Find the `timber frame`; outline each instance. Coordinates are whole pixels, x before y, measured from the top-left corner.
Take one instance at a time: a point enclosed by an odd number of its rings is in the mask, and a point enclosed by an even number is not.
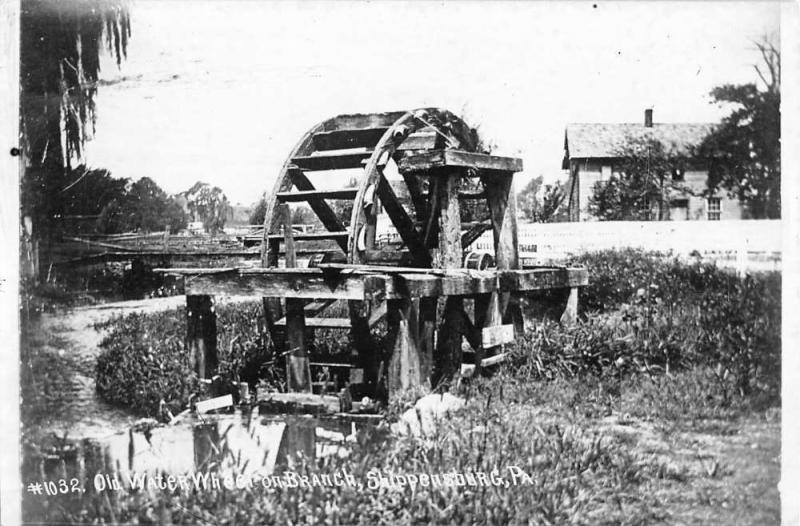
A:
[[[523,304],[527,293],[558,290],[560,321],[570,323],[576,316],[578,288],[589,283],[586,269],[557,267],[520,268],[513,175],[523,169],[521,159],[491,155],[482,150],[476,132],[448,111],[430,108],[405,112],[336,116],[312,128],[290,153],[267,200],[260,268],[160,269],[184,277],[189,325],[187,341],[201,375],[210,376],[217,361],[212,296],[245,295],[263,298],[264,322],[278,357],[284,357],[288,390],[311,393],[315,385],[309,348],[316,329],[348,330],[356,353],[350,363],[333,364],[350,371],[350,385],[379,398],[395,398],[410,392],[423,392],[451,382],[456,376],[480,374],[481,369],[503,361],[502,349],[524,331]],[[290,204],[306,202],[326,231],[294,233]],[[314,172],[335,173],[340,170],[359,171],[355,187],[317,189]],[[400,241],[386,245],[379,240],[378,215],[386,214]],[[486,231],[492,231],[494,254],[471,254],[468,247]],[[318,315],[335,302],[347,302],[349,318],[326,318]],[[354,204],[348,216],[328,202],[347,200]],[[383,349],[378,348],[373,332],[380,326],[385,332]],[[304,264],[297,255],[317,249],[320,253]],[[471,349],[471,363],[465,364],[464,349]]]

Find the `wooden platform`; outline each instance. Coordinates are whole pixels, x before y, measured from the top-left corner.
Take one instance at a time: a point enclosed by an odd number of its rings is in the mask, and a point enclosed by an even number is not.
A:
[[[323,264],[318,268],[177,268],[155,269],[156,272],[185,276],[185,290],[187,295],[252,295],[256,297],[283,297],[313,299],[374,300],[450,296],[467,296],[497,292],[519,292],[584,286],[588,283],[588,271],[583,268],[541,268],[513,270],[424,269],[344,264]]]

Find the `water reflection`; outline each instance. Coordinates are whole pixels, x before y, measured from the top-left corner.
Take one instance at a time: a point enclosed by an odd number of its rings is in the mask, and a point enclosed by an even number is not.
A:
[[[159,426],[150,428],[138,426],[103,439],[85,439],[64,449],[57,455],[44,455],[39,458],[37,469],[32,473],[42,480],[78,478],[88,491],[100,489],[94,482],[97,475],[109,475],[109,479],[97,480],[108,490],[112,484],[120,484],[122,488],[129,488],[131,480],[141,476],[178,475],[210,472],[238,475],[269,475],[293,468],[300,458],[317,459],[331,455],[347,455],[347,441],[354,439],[356,429],[355,424],[335,419],[327,419],[305,415],[260,415],[257,409],[243,412],[237,409],[234,414],[192,417],[172,426]]]

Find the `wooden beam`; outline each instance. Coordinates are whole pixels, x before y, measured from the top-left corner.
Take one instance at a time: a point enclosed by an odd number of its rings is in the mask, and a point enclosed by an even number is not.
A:
[[[359,152],[345,152],[333,154],[301,156],[292,158],[292,163],[302,170],[315,171],[322,171],[357,168],[362,167],[362,163],[372,155],[372,151],[363,151]]]
[[[577,287],[588,285],[588,271],[583,268],[564,268],[562,269],[545,269],[511,270],[499,272],[500,288],[505,291],[526,291]]]
[[[377,189],[378,195],[385,210],[399,234],[408,248],[416,265],[421,266],[430,267],[431,263],[431,257],[415,227],[414,223],[398,200],[391,186],[382,173],[379,177]]]
[[[344,241],[345,245],[350,233],[346,231],[330,231],[328,232],[317,232],[301,234],[295,234],[293,238],[294,241],[316,241],[333,240],[340,244]],[[283,234],[270,234],[268,238],[271,241],[283,241],[284,237]]]
[[[510,178],[512,173],[522,171],[522,160],[517,158],[495,156],[486,154],[466,152],[457,150],[434,150],[403,157],[398,166],[399,172],[426,172],[443,168],[453,167],[460,168],[474,168],[482,171],[497,172],[505,178]]]
[[[578,300],[579,289],[576,287],[571,287],[569,290],[569,294],[567,299],[565,308],[560,318],[560,322],[564,325],[571,325],[575,324],[577,320]]]
[[[279,206],[282,223],[285,254],[285,264],[286,268],[292,268],[297,267],[297,263],[295,251],[294,236],[294,232],[292,226],[291,210],[288,204],[283,204]]]
[[[317,215],[325,228],[331,232],[340,232],[345,230],[344,225],[333,210],[324,199],[308,199],[308,204]],[[312,191],[316,190],[314,186],[305,174],[299,169],[291,167],[288,171],[290,178],[298,191]],[[346,254],[348,249],[347,244],[348,243],[347,236],[343,238],[337,238],[336,241]]]
[[[312,386],[306,338],[305,305],[302,299],[287,297],[285,323],[286,329],[288,354],[286,358],[286,376],[288,389],[293,392],[311,392]],[[286,252],[285,259],[286,268],[295,268],[297,264],[294,248],[294,234],[292,226],[291,211],[288,204],[282,204],[281,209],[281,214],[285,248]]]
[[[235,295],[249,295],[276,298],[292,297],[309,299],[360,300],[370,299],[374,296],[382,294],[385,287],[383,278],[376,276],[351,275],[327,276],[317,269],[296,269],[296,273],[235,273],[199,274],[185,281],[186,294]]]
[[[383,135],[390,128],[387,126],[374,127],[354,129],[341,129],[314,133],[313,138],[314,146],[316,150],[333,150],[348,149],[366,147],[370,148],[374,147]]]
[[[458,183],[461,173],[456,170],[451,170],[442,179],[436,187],[437,191],[435,198],[439,211],[439,228],[438,259],[433,266],[438,268],[453,269],[462,267],[461,227],[460,208],[457,195]]]
[[[391,356],[388,369],[388,388],[390,401],[401,398],[404,393],[419,391],[422,386],[420,355],[417,324],[418,320],[417,305],[407,298],[387,301],[387,312],[388,332],[386,342],[386,352]]]
[[[278,201],[285,203],[290,202],[303,202],[311,200],[324,199],[351,200],[355,198],[358,190],[357,188],[343,188],[345,189],[322,190],[317,190],[290,192],[281,192],[277,194]]]
[[[195,295],[187,294],[186,299],[187,311],[187,338],[186,342],[194,369],[199,378],[211,378],[215,373],[218,365],[217,348],[217,338],[216,315],[213,309],[213,302],[210,295]]]
[[[342,329],[349,329],[351,326],[351,322],[349,318],[330,318],[308,317],[305,320],[305,327],[313,329],[319,328]],[[287,326],[287,318],[284,317],[276,322],[276,326]],[[291,298],[287,298],[287,300],[291,300]]]

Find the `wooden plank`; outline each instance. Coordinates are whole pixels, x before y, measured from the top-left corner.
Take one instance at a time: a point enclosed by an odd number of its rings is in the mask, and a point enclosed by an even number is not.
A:
[[[282,221],[285,256],[285,266],[288,268],[293,268],[297,266],[294,239],[294,232],[292,226],[291,210],[288,204],[279,205],[280,211],[280,216]]]
[[[330,240],[334,240],[338,242],[343,241],[346,243],[349,235],[348,231],[336,231],[332,232],[319,232],[300,234],[295,234],[293,238],[294,241],[311,241]],[[267,237],[270,241],[274,240],[281,241],[285,240],[283,234],[271,234]]]
[[[369,326],[372,327],[387,315],[387,305],[385,301],[381,301],[377,307],[373,308],[369,318]]]
[[[410,134],[406,138],[397,148],[398,151],[431,150],[430,149],[436,148],[439,135],[433,131],[423,131]]]
[[[199,274],[185,281],[186,294],[237,295],[250,295],[277,298],[289,297],[311,299],[358,300],[368,300],[383,293],[385,287],[383,278],[379,276],[360,276],[356,275],[324,276],[321,272],[317,274],[299,273],[294,274],[286,273],[257,273]],[[296,269],[301,270],[318,270],[316,269]]]
[[[399,172],[426,172],[446,167],[473,168],[483,171],[496,172],[507,175],[502,178],[510,178],[512,173],[522,171],[522,160],[518,158],[496,156],[479,153],[466,152],[457,150],[433,150],[403,157],[398,166]]]
[[[386,340],[386,351],[391,356],[388,371],[388,388],[390,401],[402,398],[405,393],[415,393],[421,389],[423,384],[420,372],[420,355],[417,336],[418,315],[415,303],[407,299],[387,300],[387,312],[388,332]]]
[[[331,232],[340,232],[346,230],[344,224],[324,199],[309,199],[308,204],[319,218],[325,228]],[[288,169],[289,177],[296,188],[300,191],[311,191],[316,190],[314,186],[301,170],[292,167]],[[347,253],[347,245],[348,241],[346,237],[344,238],[336,238],[336,240],[342,250]]]
[[[282,192],[277,195],[278,201],[285,203],[290,202],[303,202],[315,199],[330,199],[351,200],[355,198],[358,188],[344,188],[346,189],[322,190],[301,191],[293,192]]]
[[[580,268],[567,268],[563,269],[511,270],[499,272],[500,288],[506,291],[517,291],[540,290],[583,286],[588,284],[588,270]]]
[[[328,123],[326,123],[325,130],[344,129],[358,129],[380,127],[389,127],[408,113],[400,110],[399,112],[389,112],[365,114],[348,114],[336,116]]]
[[[565,308],[560,318],[561,325],[574,325],[577,321],[578,299],[579,290],[576,286],[569,289],[569,294],[567,299]]]
[[[305,327],[314,329],[321,328],[344,329],[349,329],[351,326],[351,322],[349,318],[329,318],[309,317],[305,319]],[[286,326],[287,320],[285,317],[276,322],[276,326]]]
[[[191,362],[195,371],[199,378],[211,378],[215,373],[218,365],[217,348],[217,338],[216,315],[214,311],[212,298],[208,295],[195,295],[187,293],[186,299],[187,311],[187,334],[186,345],[189,352]]]
[[[343,129],[314,133],[313,138],[314,146],[316,150],[335,150],[365,147],[371,148],[374,147],[383,135],[390,128],[387,126],[374,127],[355,129]]]
[[[400,203],[386,178],[381,174],[378,181],[377,192],[385,210],[411,254],[414,265],[429,267],[431,266],[431,257],[414,225],[414,223]]]
[[[463,298],[458,296],[448,296],[445,302],[442,325],[440,326],[436,352],[434,358],[432,383],[435,387],[448,385],[455,375],[459,373],[462,360],[462,341],[465,330],[463,308]]]
[[[433,265],[438,268],[460,268],[462,264],[461,229],[461,222],[459,201],[457,197],[458,181],[461,175],[459,171],[450,171],[437,186],[436,201],[439,212],[439,238],[437,260]]]
[[[223,396],[210,399],[198,402],[195,405],[196,412],[202,414],[214,410],[232,406],[233,404],[233,400],[232,395],[228,394]]]
[[[313,171],[322,171],[343,169],[358,168],[362,167],[362,163],[372,155],[372,151],[363,151],[361,152],[348,152],[333,154],[326,154],[305,156],[301,156],[292,158],[292,163],[302,170]]]
[[[485,349],[505,344],[512,343],[515,339],[514,324],[509,324],[507,325],[499,325],[482,328],[482,347]]]
[[[492,366],[504,362],[508,357],[508,353],[502,353],[486,358],[480,361],[481,368]],[[471,377],[477,374],[479,370],[476,364],[461,364],[461,373],[462,377]]]
[[[306,393],[287,393],[267,392],[263,390],[257,390],[257,401],[261,410],[289,412],[294,411],[307,411],[313,413],[335,413],[340,411],[340,402],[337,396],[311,394],[310,392]]]
[[[323,362],[310,362],[310,366],[315,367],[341,368],[354,368],[353,364],[345,363]]]

